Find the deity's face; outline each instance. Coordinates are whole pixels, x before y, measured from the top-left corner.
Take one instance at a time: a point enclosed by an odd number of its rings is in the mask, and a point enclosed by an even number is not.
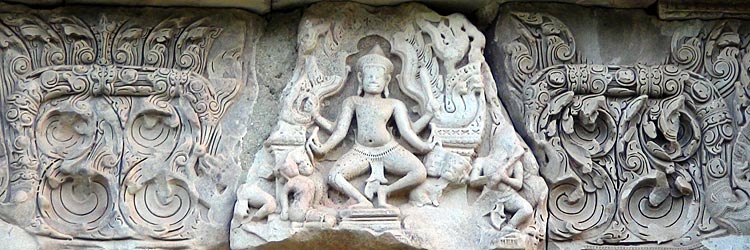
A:
[[[359,81],[361,82],[363,91],[369,94],[380,94],[384,91],[391,79],[390,73],[386,71],[385,67],[376,65],[368,65],[363,67],[361,71],[358,74]]]

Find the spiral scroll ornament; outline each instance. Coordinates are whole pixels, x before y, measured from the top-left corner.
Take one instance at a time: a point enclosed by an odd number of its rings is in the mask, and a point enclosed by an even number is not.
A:
[[[83,177],[72,177],[57,169],[52,168],[42,184],[37,198],[42,218],[54,229],[66,235],[78,235],[82,237],[98,238],[96,232],[106,226],[113,217],[114,201],[113,188],[107,180],[101,176]]]
[[[588,191],[581,193],[581,189],[580,184],[572,183],[562,183],[553,187],[549,193],[549,197],[550,225],[556,225],[549,229],[550,233],[549,238],[557,240],[563,240],[574,236],[585,238],[594,238],[603,233],[611,222],[614,216],[612,212],[614,208],[612,205],[616,197],[614,195],[614,187],[612,182],[606,181],[603,187],[597,188],[592,185]],[[585,180],[585,182],[593,183],[591,179]]]
[[[686,233],[686,229],[697,222],[700,211],[699,201],[693,197],[687,196],[675,196],[663,193],[670,192],[665,175],[659,172],[655,172],[627,183],[623,187],[624,192],[621,197],[618,217],[633,235],[644,241],[653,241],[662,242],[680,238]],[[662,198],[654,198],[660,193],[664,194]]]
[[[159,152],[169,152],[175,148],[180,135],[180,131],[177,127],[177,121],[168,114],[139,114],[132,122],[132,124],[127,132],[129,141],[131,141],[135,151],[146,155],[150,155]]]
[[[54,111],[41,120],[37,129],[38,146],[43,149],[42,152],[51,156],[66,159],[76,158],[87,152],[94,144],[94,136],[91,134],[94,129],[94,121],[79,114],[58,112]]]
[[[133,185],[125,185],[120,194],[120,199],[124,205],[123,217],[127,223],[141,232],[152,237],[163,239],[177,239],[184,238],[180,234],[189,229],[190,223],[194,222],[197,199],[191,195],[187,183],[174,179],[160,179],[152,181],[146,181],[143,175],[144,169],[139,165],[132,169],[126,178],[127,183],[142,183]]]

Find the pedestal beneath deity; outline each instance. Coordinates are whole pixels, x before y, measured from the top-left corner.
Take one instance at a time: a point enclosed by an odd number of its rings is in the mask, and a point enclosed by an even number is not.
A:
[[[369,208],[367,209],[349,209],[340,211],[338,216],[342,219],[338,227],[340,229],[363,230],[370,230],[379,233],[390,231],[399,231],[402,229],[399,209],[377,208]]]

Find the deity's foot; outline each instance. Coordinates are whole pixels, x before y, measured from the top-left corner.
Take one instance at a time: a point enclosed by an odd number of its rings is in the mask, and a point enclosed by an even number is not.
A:
[[[263,221],[263,220],[266,216],[265,214],[256,212],[252,217],[251,215],[250,221],[257,222]]]
[[[378,207],[389,209],[396,209],[396,207],[387,203],[387,194],[388,196],[387,190],[387,186],[380,186],[377,191],[378,201]]]
[[[334,222],[336,221],[336,217],[325,213],[325,212],[313,209],[309,209],[311,210],[308,210],[305,216],[305,222],[319,222],[323,223],[330,222]]]

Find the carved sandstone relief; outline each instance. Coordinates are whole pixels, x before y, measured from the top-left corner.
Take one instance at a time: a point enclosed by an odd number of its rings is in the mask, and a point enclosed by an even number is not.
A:
[[[747,66],[743,66],[744,50],[737,27],[724,21],[706,22],[701,32],[674,32],[671,56],[653,64],[619,65],[586,64],[571,31],[556,17],[543,13],[513,12],[511,18],[516,31],[512,41],[500,45],[504,51],[504,65],[510,91],[504,97],[521,108],[514,116],[540,159],[540,172],[549,186],[548,246],[554,249],[577,248],[595,249],[607,247],[685,249],[702,248],[701,240],[722,235],[748,233],[746,160],[747,144],[746,118]]]
[[[297,42],[298,56],[293,78],[284,91],[280,118],[274,130],[257,154],[244,183],[238,189],[231,230],[231,248],[246,249],[320,231],[364,232],[375,236],[384,235],[409,246],[432,249],[541,249],[545,238],[547,213],[546,204],[547,190],[533,154],[516,133],[497,95],[493,78],[483,56],[484,36],[462,15],[441,16],[420,5],[412,4],[391,8],[375,8],[349,3],[321,3],[306,10],[300,23]],[[445,237],[445,232],[457,232],[450,237]]]
[[[245,84],[254,84],[252,68],[240,62],[251,58],[260,20],[241,12],[140,10],[144,15],[124,14],[113,9],[104,9],[93,14],[87,9],[63,9],[48,11],[33,11],[8,7],[0,16],[0,48],[2,52],[1,90],[4,151],[1,175],[0,217],[36,236],[40,247],[108,248],[120,243],[135,247],[206,248],[226,244],[225,229],[228,225],[240,166],[233,158],[237,138],[222,132],[226,125],[223,121]]]

